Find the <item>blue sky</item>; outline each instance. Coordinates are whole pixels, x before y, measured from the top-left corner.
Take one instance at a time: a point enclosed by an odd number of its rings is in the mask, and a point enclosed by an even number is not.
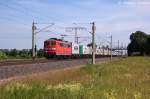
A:
[[[39,23],[55,23],[55,25],[48,29],[52,32],[41,32],[36,36],[36,40],[38,48],[43,48],[43,41],[49,38],[54,37],[58,37],[62,34],[73,35],[67,37],[65,40],[74,41],[73,37],[74,33],[65,31],[65,27],[76,26],[72,23],[81,23],[77,26],[86,27],[90,32],[90,24],[86,24],[94,21],[97,27],[96,32],[96,40],[98,44],[103,44],[100,42],[105,42],[109,40],[107,37],[112,34],[113,36],[113,45],[115,46],[118,39],[126,45],[129,43],[129,35],[133,32],[140,30],[150,34],[150,21],[149,23],[150,17],[150,0],[7,0],[9,1],[4,0],[0,0],[0,37],[0,48],[16,48],[20,49],[27,48],[31,48],[31,25],[33,20]],[[91,35],[86,31],[83,30],[78,32],[78,35],[82,36],[86,36],[90,37]],[[83,43],[89,43],[90,39],[81,38],[80,41],[87,41]],[[44,27],[47,25],[37,25],[38,29]]]

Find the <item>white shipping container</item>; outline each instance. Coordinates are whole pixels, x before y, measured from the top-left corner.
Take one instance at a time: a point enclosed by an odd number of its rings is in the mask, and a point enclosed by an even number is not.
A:
[[[90,54],[90,48],[86,46],[83,46],[83,54]]]
[[[104,49],[104,55],[108,55],[108,50],[106,49]]]
[[[89,53],[92,54],[92,48],[91,47],[87,47],[89,48]]]
[[[116,51],[112,51],[112,55],[117,55]]]
[[[96,50],[96,54],[99,55],[103,55],[103,49],[97,48]]]
[[[72,54],[79,54],[79,45],[74,43],[72,43]]]

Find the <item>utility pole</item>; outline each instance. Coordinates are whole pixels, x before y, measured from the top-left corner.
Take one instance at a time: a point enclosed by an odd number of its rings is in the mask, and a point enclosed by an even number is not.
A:
[[[78,45],[79,41],[79,38],[83,38],[81,37],[77,37],[76,39],[78,40],[76,41]]]
[[[33,21],[32,26],[32,59],[35,60],[35,32],[36,26],[35,28],[35,23]]]
[[[32,27],[32,59],[35,60],[36,56],[37,52],[36,54],[37,46],[35,42],[35,38],[36,34],[40,33],[41,32],[50,32],[48,31],[43,31],[45,30],[52,26],[54,24],[52,23],[35,23],[33,20]],[[52,24],[48,26],[43,28],[38,31],[36,31],[37,29],[35,25],[36,24]]]
[[[77,27],[73,28],[75,29],[75,43],[79,44],[78,43],[78,39],[77,36],[78,38],[77,32],[78,28]]]
[[[118,41],[118,57],[119,55],[119,39]]]
[[[77,44],[79,44],[79,38],[81,37],[77,37]]]
[[[86,28],[82,27],[67,27],[66,29],[76,30],[75,31],[75,43],[79,44],[78,43],[78,33],[77,35],[78,30],[86,30]]]
[[[111,61],[112,59],[112,34],[110,37],[111,41],[110,39],[111,43],[110,41],[111,53]]]
[[[123,56],[123,43],[121,43],[121,56]]]
[[[96,28],[95,23],[94,21],[92,24],[92,64],[95,64],[95,32]]]

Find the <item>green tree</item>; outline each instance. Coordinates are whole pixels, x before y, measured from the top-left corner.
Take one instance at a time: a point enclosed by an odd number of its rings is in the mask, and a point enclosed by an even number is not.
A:
[[[7,56],[4,52],[0,51],[0,61],[2,59],[6,59],[7,57]]]
[[[30,52],[29,51],[31,50],[25,49],[21,50],[20,49],[18,56],[22,58],[30,58],[31,56]]]
[[[43,49],[39,49],[37,52],[37,56],[40,58],[44,57],[44,53]]]
[[[130,55],[134,52],[140,52],[140,55],[145,55],[147,50],[147,46],[148,36],[147,34],[141,31],[136,31],[136,32],[131,34],[130,37],[131,42],[128,46],[128,54]]]
[[[148,35],[146,46],[146,52],[149,56],[150,54],[150,35]]]
[[[19,52],[15,49],[13,49],[9,52],[9,56],[17,57],[15,56],[17,56]]]

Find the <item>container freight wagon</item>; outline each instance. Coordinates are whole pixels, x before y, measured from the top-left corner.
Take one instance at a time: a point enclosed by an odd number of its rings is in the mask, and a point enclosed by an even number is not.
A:
[[[99,48],[97,48],[96,51],[96,57],[98,58],[103,57],[103,49]]]
[[[79,50],[81,59],[83,57],[84,57],[88,58],[90,54],[90,48],[84,45],[79,45]]]
[[[79,45],[75,43],[72,43],[72,57],[75,58],[79,57],[79,53],[80,55],[79,50]]]

